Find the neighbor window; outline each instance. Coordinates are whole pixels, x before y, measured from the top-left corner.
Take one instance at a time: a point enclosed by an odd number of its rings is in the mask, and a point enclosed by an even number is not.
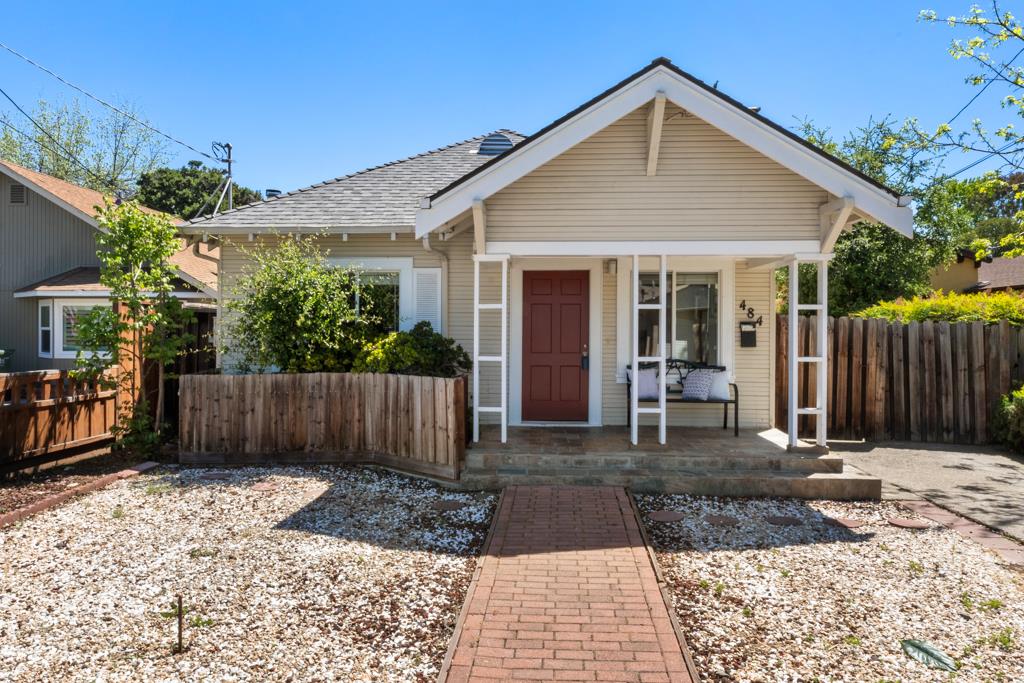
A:
[[[48,301],[43,301],[39,303],[39,332],[38,337],[39,357],[52,357],[53,354],[52,302]]]
[[[659,330],[659,312],[655,310],[640,310],[639,342],[641,356],[656,356],[659,352],[657,341],[662,334],[667,343],[670,357],[700,363],[716,365],[719,361],[719,277],[717,273],[668,272],[666,276],[668,292],[665,330]],[[658,273],[640,273],[640,303],[660,303]]]

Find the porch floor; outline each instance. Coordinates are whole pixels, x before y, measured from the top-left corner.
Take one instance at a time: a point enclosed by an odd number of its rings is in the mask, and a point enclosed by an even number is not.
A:
[[[467,488],[500,488],[512,485],[541,485],[564,484],[624,486],[639,491],[725,496],[772,496],[843,499],[878,499],[881,494],[881,480],[845,469],[841,455],[786,451],[786,434],[778,430],[741,430],[737,438],[730,429],[677,427],[667,429],[667,445],[657,444],[657,427],[640,427],[638,446],[630,445],[628,427],[511,427],[507,444],[501,444],[499,426],[481,426],[481,440],[468,448],[460,483]]]

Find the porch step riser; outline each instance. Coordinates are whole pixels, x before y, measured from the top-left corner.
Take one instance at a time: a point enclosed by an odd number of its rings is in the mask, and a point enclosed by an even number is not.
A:
[[[794,456],[765,457],[761,456],[669,456],[624,454],[606,454],[580,455],[475,453],[470,449],[466,459],[466,470],[474,473],[523,474],[543,474],[604,473],[608,474],[627,473],[631,474],[652,473],[693,473],[720,470],[736,471],[759,470],[800,473],[827,472],[840,473],[843,469],[842,457],[832,456],[802,457]]]
[[[624,486],[639,492],[739,497],[787,497],[808,499],[857,500],[878,500],[881,496],[881,482],[877,479],[836,474],[814,474],[804,477],[779,475],[769,472],[735,476],[725,473],[708,473],[697,476],[571,476],[513,475],[489,476],[464,473],[460,483],[462,487],[470,489],[498,489],[512,485],[611,485]]]

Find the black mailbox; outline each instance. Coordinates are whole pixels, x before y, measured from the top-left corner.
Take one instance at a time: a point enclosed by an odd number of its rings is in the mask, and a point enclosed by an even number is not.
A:
[[[743,321],[739,323],[740,333],[740,344],[742,348],[756,347],[757,343],[756,334],[756,323],[754,322]]]

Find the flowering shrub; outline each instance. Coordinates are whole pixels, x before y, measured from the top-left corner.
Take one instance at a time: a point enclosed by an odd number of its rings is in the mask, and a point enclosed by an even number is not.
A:
[[[356,358],[352,368],[354,372],[371,372],[443,377],[454,377],[467,373],[471,367],[471,360],[467,353],[452,339],[433,331],[429,322],[422,321],[409,331],[393,332],[380,337],[366,345]]]
[[[1015,326],[1024,326],[1024,297],[1013,291],[963,294],[954,292],[944,293],[940,290],[928,297],[914,297],[908,300],[902,298],[889,302],[882,302],[852,314],[856,318],[882,318],[893,322],[932,321],[965,322],[981,321],[987,323],[994,323],[1004,320]]]

